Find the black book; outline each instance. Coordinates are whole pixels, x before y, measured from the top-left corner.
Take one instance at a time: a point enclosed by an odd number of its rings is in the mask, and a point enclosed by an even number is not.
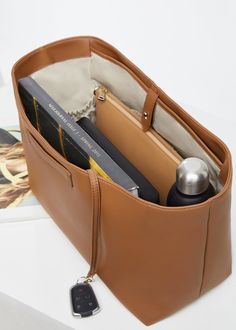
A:
[[[20,96],[26,112],[26,115],[34,126],[49,143],[70,162],[84,169],[93,168],[102,176],[107,179],[115,182],[123,187],[138,197],[138,186],[129,176],[125,171],[121,169],[118,165],[90,135],[81,127],[51,98],[44,89],[39,86],[31,77],[26,77],[19,80],[19,85],[18,85]]]
[[[134,165],[125,157],[123,155],[101,131],[98,127],[96,127],[88,118],[84,117],[77,121],[77,124],[82,128],[98,143],[123,170],[136,182],[139,187],[139,197],[144,199],[155,203],[159,203],[159,194],[157,190],[152,185]]]

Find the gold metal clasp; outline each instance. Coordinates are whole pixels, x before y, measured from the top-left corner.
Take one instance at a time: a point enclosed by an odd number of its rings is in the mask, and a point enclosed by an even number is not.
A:
[[[104,86],[100,86],[95,88],[94,93],[97,97],[97,99],[101,101],[105,101],[106,97],[106,93],[108,92],[107,88],[104,87]]]

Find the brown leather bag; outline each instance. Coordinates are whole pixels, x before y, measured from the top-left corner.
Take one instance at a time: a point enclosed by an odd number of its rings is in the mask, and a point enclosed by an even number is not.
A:
[[[231,199],[232,165],[230,152],[223,142],[194,119],[172,100],[141,71],[114,47],[96,37],[84,36],[61,40],[36,49],[19,60],[12,69],[12,78],[29,175],[30,184],[33,192],[50,215],[82,255],[91,264],[89,275],[97,273],[119,300],[147,326],[164,318],[195,299],[224,280],[231,272],[230,204]],[[155,204],[134,196],[119,185],[96,175],[94,169],[84,170],[70,163],[51,146],[33,126],[27,117],[18,92],[18,79],[27,76],[52,64],[78,58],[90,58],[97,63],[106,60],[114,65],[115,70],[121,68],[120,87],[123,79],[129,89],[128,79],[132,79],[137,89],[141,89],[145,98],[144,103],[140,107],[140,121],[144,133],[149,129],[153,121],[153,112],[157,103],[169,114],[178,121],[204,150],[215,159],[219,167],[219,176],[222,186],[215,196],[202,203],[185,207],[170,207]],[[109,86],[109,71],[103,70],[104,78]],[[168,170],[160,158],[160,165],[164,172]],[[125,96],[123,102],[129,103],[129,94],[126,101]],[[134,143],[140,143],[137,139]]]

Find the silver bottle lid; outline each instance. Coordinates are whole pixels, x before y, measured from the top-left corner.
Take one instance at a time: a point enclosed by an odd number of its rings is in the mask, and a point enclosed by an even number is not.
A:
[[[209,183],[209,171],[208,167],[204,161],[198,158],[194,157],[190,157],[185,159],[181,162],[177,168],[176,175],[176,185],[178,190],[182,193],[188,195],[197,195],[202,193],[208,189]]]

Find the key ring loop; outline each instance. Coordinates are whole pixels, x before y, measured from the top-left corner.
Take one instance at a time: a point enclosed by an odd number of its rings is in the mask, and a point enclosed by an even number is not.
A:
[[[93,281],[93,277],[91,276],[82,276],[78,279],[77,283],[82,283],[80,282],[87,283],[92,282]],[[85,279],[81,281],[80,279]]]

